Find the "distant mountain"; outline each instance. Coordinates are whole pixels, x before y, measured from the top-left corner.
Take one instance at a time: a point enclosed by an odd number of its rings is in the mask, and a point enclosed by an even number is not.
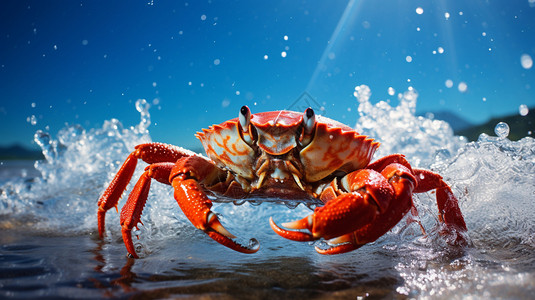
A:
[[[494,118],[483,124],[474,126],[460,130],[454,130],[455,134],[464,136],[473,141],[477,140],[481,133],[485,133],[489,135],[495,136],[494,129],[499,122],[504,122],[509,125],[510,131],[508,138],[511,140],[518,140],[527,136],[535,137],[535,107],[531,107],[528,114],[525,116],[521,116],[517,114],[509,116],[499,117]]]
[[[454,113],[450,111],[440,111],[436,112],[432,112],[432,113],[434,117],[432,119],[445,121],[450,124],[450,125],[454,131],[454,132],[466,129],[474,126],[474,124],[473,124]],[[427,114],[425,114],[418,114],[423,116]]]
[[[22,146],[18,145],[13,145],[5,147],[0,146],[0,160],[4,160],[19,159],[35,160],[44,159],[44,157],[41,151],[35,150],[30,150]]]

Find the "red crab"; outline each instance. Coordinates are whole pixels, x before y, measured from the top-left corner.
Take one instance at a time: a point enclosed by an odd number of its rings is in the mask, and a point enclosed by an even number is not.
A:
[[[439,213],[439,219],[447,229],[456,232],[466,232],[466,226],[456,198],[441,176],[430,171],[412,168],[402,154],[396,154],[387,156],[370,163],[379,143],[347,126],[336,121],[317,115],[310,107],[303,113],[288,111],[277,111],[252,114],[247,106],[240,108],[239,117],[205,129],[196,135],[202,143],[209,158],[175,146],[158,143],[139,144],[128,157],[98,202],[98,228],[101,238],[105,232],[105,213],[112,207],[117,207],[118,201],[132,177],[139,158],[149,164],[132,190],[120,216],[123,239],[129,253],[137,259],[131,236],[132,229],[138,225],[149,191],[151,179],[173,186],[175,198],[182,211],[193,224],[221,244],[239,252],[252,253],[258,251],[259,246],[244,246],[234,241],[235,237],[224,228],[211,210],[212,203],[207,196],[207,192],[237,198],[265,196],[299,201],[311,197],[320,200],[324,205],[316,208],[312,214],[301,220],[282,224],[285,228],[280,227],[270,218],[270,225],[276,233],[288,239],[298,241],[310,241],[322,238],[329,241],[330,249],[315,248],[320,254],[336,254],[351,251],[376,240],[396,225],[413,206],[412,194],[425,192],[435,189]],[[457,241],[462,240],[462,235],[457,235]]]

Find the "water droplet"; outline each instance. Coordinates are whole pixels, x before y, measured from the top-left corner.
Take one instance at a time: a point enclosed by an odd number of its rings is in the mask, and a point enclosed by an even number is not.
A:
[[[419,7],[417,8],[416,9],[416,13],[420,15],[423,14],[424,11],[423,8]]]
[[[460,82],[458,86],[458,90],[462,93],[466,92],[467,90],[467,84],[464,82]]]
[[[410,63],[411,61],[412,63],[412,57],[410,56],[406,56],[406,61]]]
[[[529,113],[529,109],[526,104],[521,104],[519,107],[519,112],[521,116],[525,116]]]
[[[448,13],[447,11],[444,15],[446,20],[448,20],[450,17],[449,11]]]
[[[202,21],[205,21],[207,17],[207,16],[203,14],[204,15],[200,15],[202,16],[200,17]]]
[[[136,109],[141,115],[141,120],[139,124],[135,126],[137,131],[138,132],[143,134],[149,131],[147,129],[151,123],[149,111],[150,105],[145,99],[138,99],[135,104]]]
[[[495,127],[494,131],[497,136],[502,139],[506,138],[509,134],[510,129],[508,124],[504,122],[499,122]]]
[[[268,59],[268,55],[266,55],[268,54],[264,55],[264,60],[267,60]]]
[[[355,90],[354,95],[360,103],[368,102],[369,99],[371,95],[371,91],[369,87],[365,85],[361,85],[356,87],[355,86]]]
[[[448,88],[454,87],[453,86],[453,81],[451,79],[447,79],[445,82],[445,86]]]
[[[37,123],[37,119],[35,115],[30,115],[32,116],[27,117],[27,119],[26,119],[28,123],[30,123],[32,125],[36,125]]]
[[[253,249],[258,249],[260,245],[260,244],[257,239],[253,238],[252,237],[249,241],[249,243],[248,248]]]
[[[288,36],[286,34],[284,37],[285,42],[286,41],[288,41]]]
[[[281,52],[281,57],[285,58],[287,56],[287,52],[286,51],[282,51],[284,52]]]
[[[522,67],[525,69],[530,69],[533,65],[533,61],[530,55],[526,54],[522,54],[520,59]]]

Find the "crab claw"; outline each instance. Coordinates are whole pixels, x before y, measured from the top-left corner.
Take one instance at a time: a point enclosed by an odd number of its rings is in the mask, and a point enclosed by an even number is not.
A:
[[[232,235],[228,230],[224,228],[214,213],[210,212],[208,216],[207,228],[204,230],[207,234],[210,237],[214,240],[223,245],[238,252],[250,254],[257,252],[259,249],[259,244],[256,239],[251,239],[249,243],[250,245],[246,247],[238,243],[233,240],[237,236]]]
[[[364,192],[351,192],[340,196],[328,202],[325,206],[317,208],[314,213],[300,220],[282,224],[284,228],[279,227],[271,218],[270,223],[273,230],[278,234],[285,238],[296,241],[311,241],[323,238],[328,240],[354,231],[365,226],[373,221],[376,216],[379,209],[376,203],[368,193]],[[307,231],[294,231],[303,229]]]
[[[197,180],[193,178],[188,178],[187,173],[191,176],[191,172],[183,172],[184,166],[188,163],[188,159],[190,164],[197,163],[203,163],[196,158],[187,158],[181,162],[179,161],[173,170],[171,175],[172,181],[172,185],[175,189],[174,197],[185,215],[195,227],[205,232],[211,238],[221,244],[233,250],[243,253],[256,253],[259,249],[259,244],[255,239],[251,239],[248,246],[244,246],[233,240],[236,237],[223,227],[216,215],[210,209],[212,205],[211,201],[207,196]],[[200,167],[196,170],[203,170]]]
[[[296,229],[305,229],[312,233],[312,215],[309,216],[297,221],[285,223],[281,224],[286,228],[279,227],[274,221],[271,216],[269,220],[271,228],[279,235],[287,239],[298,241],[313,241],[317,239],[311,234],[306,232],[300,231],[296,231],[288,230],[285,228]]]
[[[332,254],[341,253],[356,249],[363,243],[359,243],[353,233],[364,228],[373,222],[386,208],[394,195],[394,191],[384,176],[373,170],[365,169],[349,174],[345,180],[349,181],[347,185],[352,192],[343,194],[327,202],[325,206],[316,208],[314,213],[300,220],[282,224],[284,228],[279,227],[271,218],[270,223],[273,230],[278,234],[285,238],[296,241],[313,241],[321,238],[337,244],[328,250],[316,249],[323,254]]]

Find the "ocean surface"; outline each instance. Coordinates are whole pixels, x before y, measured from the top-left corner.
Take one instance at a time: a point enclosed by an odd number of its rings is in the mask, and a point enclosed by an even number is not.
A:
[[[78,125],[67,126],[56,133],[37,131],[34,140],[42,147],[46,161],[1,161],[0,167],[0,298],[18,299],[75,298],[141,298],[266,299],[327,298],[358,299],[405,298],[426,299],[484,298],[531,299],[535,292],[535,140],[529,137],[513,142],[507,139],[507,124],[497,124],[495,136],[482,135],[477,142],[467,142],[465,138],[454,136],[451,127],[445,122],[414,115],[418,93],[410,89],[400,96],[400,105],[393,107],[385,102],[369,103],[369,87],[361,86],[356,89],[359,120],[354,126],[362,133],[374,137],[382,143],[375,158],[392,153],[404,153],[413,166],[429,168],[443,175],[459,199],[468,227],[469,245],[461,247],[448,245],[440,235],[434,193],[418,194],[414,199],[427,235],[422,234],[417,224],[404,220],[377,241],[347,254],[328,256],[317,254],[312,243],[297,243],[280,238],[269,228],[269,216],[280,222],[298,219],[312,212],[305,204],[262,203],[261,199],[240,203],[215,203],[213,210],[220,214],[223,224],[244,243],[255,237],[260,243],[260,250],[254,254],[240,254],[219,245],[189,223],[176,204],[170,187],[154,183],[142,218],[143,226],[133,233],[140,238],[134,240],[140,259],[128,258],[122,241],[117,212],[110,210],[107,216],[107,236],[102,240],[97,237],[97,199],[135,144],[150,141],[150,105],[141,100],[135,103],[141,117],[139,124],[128,126],[115,119],[107,120],[101,128],[84,128]],[[140,163],[134,178],[140,175],[145,164]]]

